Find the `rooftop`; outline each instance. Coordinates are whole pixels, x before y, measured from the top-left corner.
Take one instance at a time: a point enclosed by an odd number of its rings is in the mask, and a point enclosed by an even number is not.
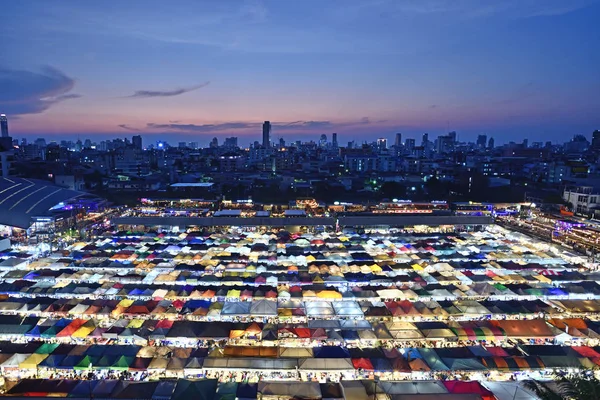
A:
[[[44,181],[39,181],[12,177],[10,178],[0,178],[0,224],[26,229],[30,224],[31,218],[35,216],[42,216],[51,215],[50,209],[59,203],[84,195],[85,193],[80,192],[63,188]]]

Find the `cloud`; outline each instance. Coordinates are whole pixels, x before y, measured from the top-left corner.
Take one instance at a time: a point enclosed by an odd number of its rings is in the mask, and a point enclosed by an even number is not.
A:
[[[148,123],[146,127],[153,129],[171,130],[195,132],[205,133],[233,130],[253,129],[260,130],[263,123],[255,122],[226,122],[217,124],[178,124],[174,123],[164,124]],[[278,131],[287,130],[300,130],[323,129],[335,126],[329,121],[294,121],[292,122],[274,122],[271,124],[273,129]]]
[[[274,129],[282,130],[293,129],[315,129],[332,127],[333,124],[329,121],[295,121],[290,123],[282,122],[274,122],[272,125]]]
[[[207,81],[207,82],[197,85],[184,88],[179,88],[171,90],[165,91],[143,90],[138,90],[134,94],[124,97],[127,98],[141,98],[164,97],[168,97],[175,96],[190,92],[201,88],[207,86],[211,82]]]
[[[256,130],[258,133],[262,127],[262,122],[228,122],[213,124],[188,124],[174,123],[171,120],[169,124],[148,123],[147,128],[159,130],[170,130],[186,132],[207,133],[215,133],[224,131],[245,130]],[[307,121],[301,120],[289,122],[272,122],[271,125],[274,132],[289,131],[294,131],[298,132],[307,131],[318,131],[331,130],[344,127],[348,127],[368,124],[388,122],[385,120],[379,120],[375,122],[371,121],[369,117],[364,117],[357,121],[341,122],[334,122],[327,120],[314,121],[312,120]]]
[[[438,105],[434,104],[433,104],[429,106],[429,109],[433,109],[438,108]]]
[[[176,123],[164,124],[148,123],[147,127],[152,129],[171,130],[194,132],[200,132],[200,133],[243,129],[259,127],[261,124],[257,123],[235,122],[226,122],[228,123],[212,124],[204,124],[200,125],[194,124],[174,124]]]
[[[140,129],[128,126],[129,125],[123,124],[121,124],[117,126],[119,127],[126,130],[133,131],[140,131]]]
[[[45,66],[38,72],[23,70],[16,70],[0,67],[0,89],[1,93],[0,102],[0,110],[9,115],[17,115],[43,113],[53,105],[66,100],[78,98],[82,96],[69,92],[75,87],[75,80],[56,68]]]
[[[357,18],[364,16],[365,12],[372,12],[376,14],[394,17],[403,16],[425,16],[438,15],[457,16],[463,18],[482,18],[496,16],[512,18],[522,18],[563,15],[575,11],[593,4],[597,0],[506,0],[494,2],[489,2],[477,0],[405,0],[401,1],[391,0],[372,0],[368,2],[360,1],[356,3],[345,4],[343,9],[338,10],[338,14],[346,18]]]

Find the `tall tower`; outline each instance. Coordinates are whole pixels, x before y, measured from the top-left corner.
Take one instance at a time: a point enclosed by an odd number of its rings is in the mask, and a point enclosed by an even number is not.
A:
[[[395,138],[394,146],[397,148],[400,148],[402,145],[402,134],[400,133],[396,133]]]
[[[333,133],[332,136],[332,147],[336,148],[338,147],[337,134],[338,133]]]
[[[270,121],[265,121],[263,124],[262,139],[262,143],[263,147],[267,148],[270,147],[270,139],[271,125]]]
[[[0,123],[1,137],[8,137],[9,135],[8,126],[8,122],[7,117],[5,114],[1,114],[0,117]]]

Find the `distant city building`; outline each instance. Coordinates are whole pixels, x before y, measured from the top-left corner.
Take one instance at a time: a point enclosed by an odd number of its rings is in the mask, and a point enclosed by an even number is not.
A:
[[[11,174],[11,167],[15,159],[14,153],[12,150],[6,151],[2,151],[0,148],[0,177],[9,177]]]
[[[595,130],[592,135],[592,137],[591,148],[594,150],[600,150],[600,130]]]
[[[438,136],[436,144],[437,144],[436,151],[441,154],[451,153],[454,149],[454,142],[453,137],[449,135],[444,135],[446,136]]]
[[[132,143],[134,148],[141,150],[143,147],[142,143],[142,139],[141,135],[134,135],[132,138]]]
[[[566,153],[581,153],[587,150],[590,146],[590,144],[586,137],[582,135],[575,135],[570,141],[564,144],[564,149]]]
[[[333,148],[337,148],[338,147],[337,134],[338,133],[333,133],[332,136],[332,146]]]
[[[382,151],[387,149],[387,139],[383,138],[379,138],[378,140],[377,138],[377,147],[379,151]]]
[[[320,147],[325,147],[327,144],[327,138],[326,134],[322,134],[320,137],[319,144]]]
[[[447,136],[449,136],[454,144],[455,142],[456,144],[457,138],[457,133],[454,131],[450,131],[452,132],[449,132]]]
[[[395,136],[395,140],[394,145],[397,149],[401,147],[402,147],[402,134],[400,133],[396,133]]]
[[[0,123],[1,137],[9,137],[8,124],[8,120],[6,115],[5,114],[1,114],[0,117]]]
[[[422,136],[422,139],[421,146],[425,148],[428,146],[429,142],[428,133],[424,133]]]
[[[262,134],[262,143],[263,147],[267,148],[270,147],[270,143],[271,125],[270,121],[266,121],[263,123]]]
[[[217,148],[218,146],[218,141],[217,137],[214,137],[210,143],[210,148]]]
[[[224,143],[224,147],[230,149],[234,149],[238,147],[238,138],[236,137],[229,137],[225,139]]]
[[[415,147],[416,143],[415,144],[415,139],[406,139],[405,142],[404,147],[405,145],[405,150],[410,153]]]
[[[493,136],[492,138],[491,136],[488,142],[488,148],[490,149],[494,149],[495,143]]]
[[[487,140],[487,135],[483,134],[482,135],[478,135],[478,137],[476,143],[477,147],[480,149],[484,149],[486,148]]]

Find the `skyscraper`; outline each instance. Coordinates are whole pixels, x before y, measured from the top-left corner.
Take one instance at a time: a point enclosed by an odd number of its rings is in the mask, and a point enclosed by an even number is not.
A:
[[[489,141],[488,142],[488,147],[489,149],[493,149],[495,145],[495,142],[493,137],[490,137]]]
[[[414,149],[415,145],[415,139],[406,139],[405,142],[405,148],[407,151],[411,151]]]
[[[487,139],[487,135],[483,134],[484,135],[478,135],[477,141],[476,143],[478,148],[483,149],[487,148],[486,147]]]
[[[387,149],[387,139],[383,138],[379,138],[378,140],[377,138],[377,147],[379,151],[382,151]]]
[[[454,131],[452,131],[448,133],[448,135],[451,139],[453,143],[457,143],[456,142],[457,133]]]
[[[422,142],[421,144],[424,148],[427,147],[429,142],[428,137],[428,133],[424,133],[422,136]]]
[[[140,150],[142,150],[142,139],[141,135],[136,135],[132,136],[132,143],[134,148]]]
[[[0,117],[0,123],[1,137],[8,137],[9,135],[8,126],[8,122],[7,117],[5,114],[1,114]]]
[[[332,146],[333,148],[337,148],[338,147],[337,134],[338,133],[333,133],[332,136]]]
[[[326,134],[322,134],[320,137],[319,144],[320,147],[325,147],[327,143],[327,138]]]
[[[262,143],[263,147],[267,148],[270,147],[270,141],[271,125],[270,121],[265,121],[263,124],[262,139]]]
[[[600,130],[595,130],[592,135],[592,139],[591,144],[592,149],[596,150],[600,149]]]
[[[400,133],[396,133],[395,138],[394,146],[397,148],[400,148],[402,145],[402,134]]]
[[[227,137],[229,138],[225,138],[224,145],[224,147],[231,149],[237,148],[238,146],[238,138],[236,137]]]

